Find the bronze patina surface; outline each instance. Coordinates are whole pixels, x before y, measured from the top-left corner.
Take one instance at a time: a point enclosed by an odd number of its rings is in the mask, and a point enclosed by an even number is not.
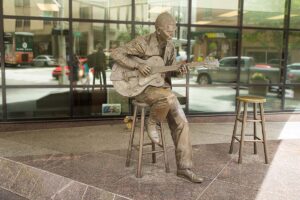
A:
[[[191,171],[192,165],[192,148],[190,140],[189,127],[185,114],[171,88],[171,81],[169,73],[163,73],[160,75],[164,77],[165,83],[160,87],[149,86],[140,94],[134,97],[137,101],[144,102],[150,105],[150,113],[147,125],[148,136],[155,142],[158,142],[156,127],[156,123],[167,118],[168,124],[171,131],[172,138],[175,145],[175,149],[177,168],[177,175],[186,178],[192,182],[201,182],[204,180]],[[155,24],[156,31],[155,32],[145,36],[140,36],[123,46],[116,48],[111,55],[116,62],[126,68],[138,70],[145,77],[151,73],[151,67],[144,63],[140,63],[131,58],[134,56],[144,59],[147,59],[153,56],[159,56],[163,59],[165,66],[169,66],[175,64],[175,48],[172,42],[172,38],[176,29],[176,21],[168,12],[163,12],[157,18]],[[179,71],[184,73],[187,71],[186,66],[182,66]]]

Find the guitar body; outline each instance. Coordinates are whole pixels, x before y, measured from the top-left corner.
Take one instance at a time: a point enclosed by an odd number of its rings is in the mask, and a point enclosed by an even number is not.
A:
[[[161,74],[165,72],[177,70],[181,67],[181,63],[169,66],[165,66],[165,64],[162,58],[158,56],[153,56],[146,60],[136,57],[132,57],[136,62],[140,63],[144,63],[151,67],[151,74],[145,77],[137,70],[129,69],[118,64],[118,63],[114,64],[110,78],[117,92],[122,95],[128,97],[132,97],[136,96],[142,92],[148,86],[154,86],[159,87],[164,85],[164,79]],[[184,64],[189,68],[197,66],[202,63],[196,62]],[[217,66],[212,66],[208,68],[216,67]]]
[[[132,97],[136,96],[142,92],[143,92],[146,87],[150,85],[153,86],[159,87],[164,85],[164,78],[162,78],[161,73],[157,73],[155,72],[160,70],[159,69],[155,69],[161,67],[165,65],[163,60],[161,57],[157,56],[153,56],[146,60],[141,59],[137,57],[131,57],[139,63],[144,63],[151,67],[151,74],[145,77],[137,70],[135,70],[129,69],[120,65],[116,63],[113,66],[111,76],[110,78],[116,91],[120,94],[127,97]]]

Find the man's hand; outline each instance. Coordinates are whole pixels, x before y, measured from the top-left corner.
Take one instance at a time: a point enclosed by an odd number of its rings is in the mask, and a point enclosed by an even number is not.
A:
[[[137,65],[137,68],[142,75],[145,76],[149,75],[151,72],[151,67],[144,63],[141,63]]]
[[[187,64],[182,64],[179,69],[178,69],[181,74],[187,74],[187,73],[189,69]]]

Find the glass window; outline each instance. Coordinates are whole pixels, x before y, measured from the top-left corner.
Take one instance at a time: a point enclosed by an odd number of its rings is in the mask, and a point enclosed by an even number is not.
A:
[[[76,88],[73,92],[73,100],[74,98],[73,110],[74,116],[79,117],[94,116],[98,117],[99,116],[106,116],[110,117],[112,116],[129,115],[129,98],[125,97],[121,95],[113,88],[102,88],[96,87],[91,90],[87,90],[80,88]]]
[[[300,1],[298,0],[292,0],[291,2],[291,6],[290,23],[290,28],[295,28],[299,29],[300,27],[300,14],[299,16],[300,10]]]
[[[31,16],[51,17],[60,18],[65,18],[69,17],[69,1],[67,0],[4,0],[3,3],[3,7],[5,8],[3,11],[5,16],[6,15]],[[25,23],[24,25],[29,22],[24,21]],[[22,22],[18,22],[19,24]]]
[[[299,55],[300,49],[300,32],[290,32],[289,37],[288,60],[288,64],[286,69],[287,71],[286,83],[300,83],[300,59]]]
[[[174,87],[173,85],[172,90],[173,92],[176,96],[182,108],[185,109],[187,100],[186,95],[186,87]]]
[[[105,86],[111,83],[109,79],[111,71],[113,65],[113,61],[110,55],[111,50],[121,45],[123,45],[131,40],[131,26],[126,24],[111,24],[97,23],[77,22],[73,22],[73,33],[74,39],[73,46],[74,54],[79,56],[80,67],[74,75],[74,80],[77,82],[73,82],[74,86],[76,85],[80,85],[92,87]],[[94,60],[94,56],[98,63],[91,63],[91,60]],[[75,77],[78,73],[80,77]],[[88,65],[96,65],[95,67]],[[101,66],[102,69],[98,68]]]
[[[125,0],[121,1],[113,0],[96,0],[92,1],[80,0],[72,0],[73,5],[73,18],[88,19],[114,20],[130,21],[131,19],[131,9],[131,0]]]
[[[2,110],[3,112],[2,101],[2,89],[0,86],[0,119],[4,118],[3,117],[3,113]]]
[[[188,21],[188,1],[186,0],[172,0],[166,1],[146,0],[136,0],[135,2],[136,14],[136,21],[149,21],[154,22],[159,14],[166,11],[172,14],[175,18],[178,24],[179,23],[187,23]]]
[[[268,82],[273,84],[281,82],[282,77],[281,77],[283,69],[280,64],[278,65],[270,64],[276,60],[281,60],[282,53],[283,49],[283,31],[251,30],[243,29],[242,44],[242,58],[247,64],[241,69],[240,80],[241,83],[251,83],[256,82],[257,77],[260,76],[268,81]]]
[[[222,3],[218,0],[202,0],[200,1],[192,1],[192,20],[191,20],[193,24],[208,25],[237,25],[238,19],[238,0],[230,0],[222,1]]]
[[[251,85],[253,86],[246,87],[242,87],[239,91],[239,93],[241,96],[246,95],[251,95],[265,97],[266,99],[266,103],[264,103],[264,110],[267,111],[280,111],[281,109],[281,94],[282,88],[273,86],[273,87],[267,85],[263,86],[257,85]]]
[[[189,112],[193,113],[198,112],[198,113],[215,112],[234,112],[235,110],[235,101],[236,91],[234,88],[230,87],[190,87],[189,90]]]
[[[69,117],[70,105],[69,88],[51,88],[35,89],[31,88],[25,89],[16,88],[12,89],[7,89],[7,105],[8,119],[17,119],[40,118],[52,118]]]
[[[285,109],[288,110],[300,110],[300,86],[298,85],[296,86],[287,86],[285,92]]]
[[[16,20],[8,19],[4,21],[4,33],[5,53],[6,83],[9,85],[65,85],[69,84],[69,67],[67,66],[69,43],[68,37],[69,29],[68,23],[63,21],[47,21],[47,22],[40,20],[30,20],[31,24],[30,27],[15,27]]]
[[[274,27],[276,28],[283,27],[284,23],[285,4],[285,0],[263,0],[265,1],[257,0],[244,0],[244,10],[243,25],[246,26],[251,26],[270,27]]]
[[[79,77],[74,77],[78,75],[77,72],[73,74],[73,86],[75,87],[74,96],[74,116],[100,116],[121,115],[129,113],[129,99],[118,94],[114,88],[107,88],[107,85],[113,85],[110,80],[111,70],[114,63],[109,53],[115,48],[128,42],[131,40],[131,26],[126,24],[109,24],[99,23],[73,22],[74,46],[74,54],[79,56],[83,67],[78,69]]]
[[[194,26],[191,30],[192,39],[191,42],[191,58],[194,62],[198,63],[190,72],[190,84],[198,84],[202,85],[223,83],[227,83],[236,82],[237,78],[237,48],[238,30],[234,29],[205,28],[194,28]]]

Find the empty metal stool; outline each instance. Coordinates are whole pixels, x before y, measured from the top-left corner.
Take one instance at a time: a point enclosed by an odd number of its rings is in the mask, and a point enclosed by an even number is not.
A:
[[[263,103],[266,102],[266,99],[262,97],[252,96],[240,96],[238,97],[237,98],[237,111],[236,116],[233,133],[229,153],[232,154],[233,150],[234,140],[236,140],[240,143],[239,150],[239,156],[238,163],[242,163],[242,152],[244,144],[244,142],[254,142],[254,154],[257,154],[257,142],[261,142],[263,143],[265,159],[265,163],[268,164],[267,149],[266,138],[265,127],[265,123],[264,112]],[[253,122],[254,124],[254,134],[248,135],[244,133],[244,131],[247,122]],[[248,103],[253,103],[253,119],[248,119],[247,117],[247,113]],[[262,131],[262,139],[257,136],[257,125],[258,121],[261,125]],[[240,136],[236,136],[238,122],[242,122],[241,134]],[[253,136],[253,140],[244,140],[245,136]],[[259,110],[260,119],[258,119],[257,110],[257,105],[258,103],[260,109]],[[243,114],[242,112],[242,117],[240,117],[242,104],[244,105]]]
[[[138,102],[135,100],[133,101],[134,109],[134,114],[133,119],[132,130],[130,136],[128,149],[127,154],[126,166],[128,167],[130,164],[131,155],[133,147],[137,149],[139,153],[138,159],[137,174],[136,173],[137,178],[141,178],[142,158],[143,154],[152,154],[152,162],[156,164],[156,153],[164,152],[164,156],[165,168],[167,173],[170,171],[167,157],[167,153],[165,139],[164,135],[163,130],[162,122],[159,122],[158,127],[159,125],[159,130],[161,137],[161,144],[157,144],[158,146],[162,148],[162,150],[156,150],[155,148],[156,144],[152,142],[148,143],[144,143],[145,121],[145,111],[148,106],[149,108],[149,105],[145,103]],[[140,129],[141,127],[139,138],[139,145],[134,145],[133,142],[138,114],[138,110],[141,110],[141,119],[140,121],[141,125]],[[153,146],[152,147],[152,151],[143,152],[143,147],[149,145]]]

